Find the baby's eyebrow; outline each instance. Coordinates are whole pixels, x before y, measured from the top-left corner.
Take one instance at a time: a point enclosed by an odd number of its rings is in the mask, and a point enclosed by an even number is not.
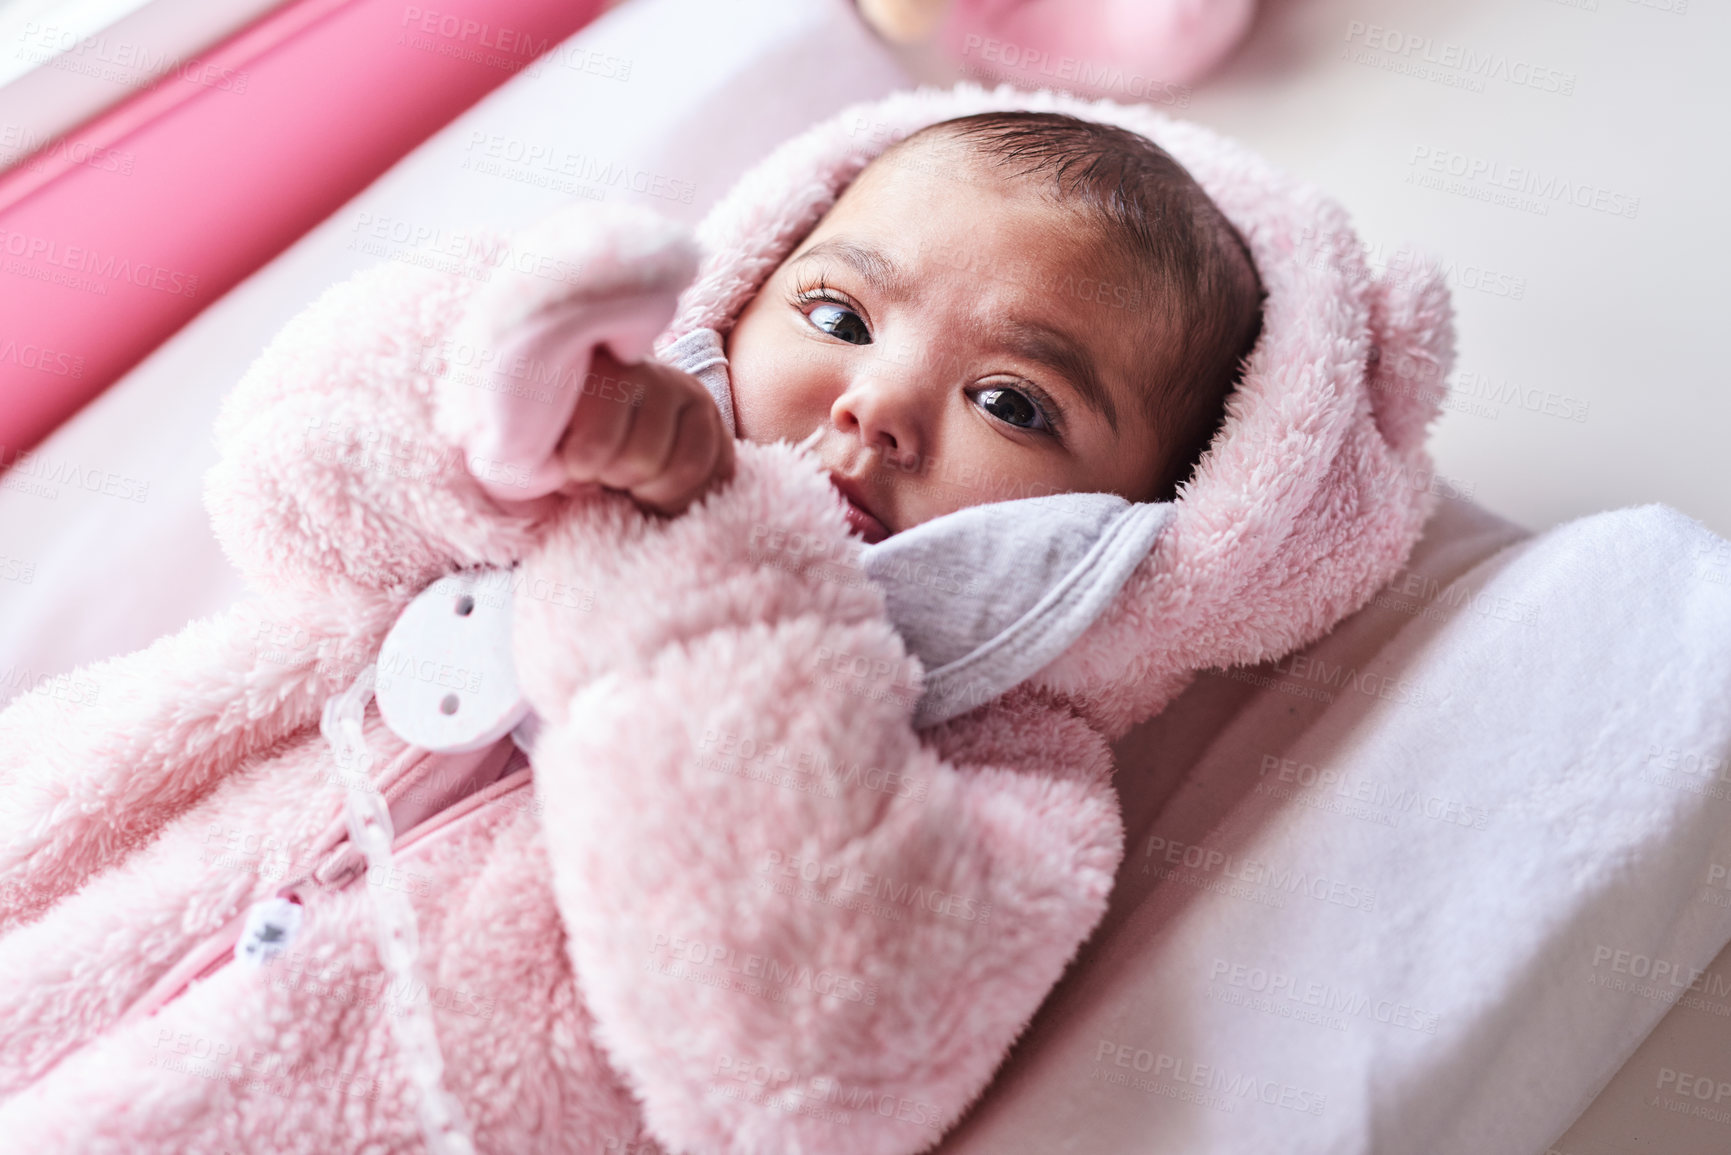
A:
[[[1084,402],[1103,417],[1114,434],[1119,432],[1115,405],[1100,376],[1086,345],[1076,341],[1066,332],[1030,320],[1011,320],[992,325],[988,330],[989,336],[1001,343],[1016,355],[1054,370],[1073,386]]]
[[[905,274],[888,256],[878,249],[869,245],[839,237],[832,237],[815,245],[794,259],[794,264],[823,259],[836,259],[850,266],[878,292],[888,297],[904,299],[909,295]]]

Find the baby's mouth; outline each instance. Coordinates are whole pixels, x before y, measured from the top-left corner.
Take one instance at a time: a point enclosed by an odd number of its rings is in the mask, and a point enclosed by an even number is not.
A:
[[[862,492],[858,484],[850,479],[831,473],[830,478],[832,485],[844,500],[846,508],[846,519],[851,530],[863,538],[867,544],[877,544],[891,535],[884,523],[863,504]]]

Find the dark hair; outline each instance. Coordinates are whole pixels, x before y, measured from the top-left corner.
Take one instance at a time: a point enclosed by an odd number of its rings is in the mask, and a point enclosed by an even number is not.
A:
[[[904,144],[933,133],[961,141],[979,156],[1021,177],[1050,177],[1058,201],[1076,201],[1094,213],[1106,239],[1144,275],[1151,299],[1170,321],[1165,332],[1171,346],[1142,395],[1144,418],[1173,434],[1172,451],[1156,495],[1167,498],[1201,458],[1224,416],[1225,404],[1261,331],[1263,288],[1242,237],[1188,172],[1153,140],[1129,130],[1058,113],[999,110],[940,122],[910,136]]]

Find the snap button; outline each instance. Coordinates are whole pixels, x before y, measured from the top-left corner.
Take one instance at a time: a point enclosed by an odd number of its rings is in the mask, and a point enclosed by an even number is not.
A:
[[[289,946],[301,927],[303,908],[297,903],[285,897],[273,897],[256,902],[249,908],[242,932],[235,945],[234,956],[237,962],[258,968],[268,963]]]

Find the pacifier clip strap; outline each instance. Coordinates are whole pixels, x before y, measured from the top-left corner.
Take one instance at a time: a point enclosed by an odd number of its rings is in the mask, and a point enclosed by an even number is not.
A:
[[[429,1002],[413,996],[425,988],[418,975],[419,944],[417,918],[407,895],[385,886],[368,886],[375,917],[376,942],[391,988],[411,992],[401,1014],[386,1014],[410,1083],[417,1093],[417,1115],[431,1155],[474,1155],[475,1151],[460,1105],[443,1086],[444,1062]],[[326,701],[320,727],[348,784],[345,810],[351,842],[364,854],[368,870],[390,876],[394,833],[389,808],[369,774],[372,759],[360,725],[366,705],[373,695],[375,666],[367,666],[349,689]]]
[[[372,759],[361,727],[365,708],[378,690],[380,713],[393,732],[412,745],[436,752],[467,752],[487,747],[520,730],[533,734],[532,712],[517,685],[511,642],[513,595],[519,570],[495,568],[461,572],[435,580],[411,601],[384,640],[376,663],[363,669],[352,686],[326,701],[320,727],[347,785],[345,812],[351,844],[364,855],[368,872],[390,878],[394,829],[390,807],[370,774]],[[444,1062],[429,1002],[412,996],[427,987],[418,978],[418,925],[408,896],[386,886],[367,887],[373,906],[378,949],[392,988],[412,993],[403,1014],[387,1015],[410,1081],[417,1093],[417,1115],[431,1155],[475,1155],[461,1106],[443,1085]]]

